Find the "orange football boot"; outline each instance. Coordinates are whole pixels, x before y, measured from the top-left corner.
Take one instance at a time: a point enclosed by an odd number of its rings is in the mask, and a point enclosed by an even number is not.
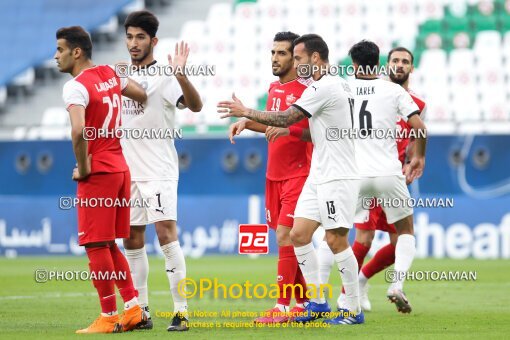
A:
[[[76,333],[79,334],[105,333],[117,333],[122,332],[122,327],[119,323],[119,315],[118,314],[111,316],[106,316],[100,315],[91,325],[84,329],[77,330]]]

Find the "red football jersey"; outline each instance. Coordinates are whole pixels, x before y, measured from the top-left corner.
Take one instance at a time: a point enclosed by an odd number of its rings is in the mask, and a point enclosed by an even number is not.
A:
[[[406,149],[410,142],[410,138],[396,138],[398,153],[400,162],[404,165],[406,156]],[[409,93],[418,107],[420,111],[420,115],[423,120],[425,112],[426,106],[425,102],[409,89]],[[409,124],[400,118],[397,124],[401,130],[405,130],[407,137],[412,129]]]
[[[308,176],[310,168],[312,150],[313,146],[311,142],[306,142],[302,141],[296,137],[290,135],[278,138],[275,142],[269,142],[268,147],[268,160],[266,178],[275,182],[302,176]],[[309,79],[296,78],[296,79],[283,84],[278,81],[271,83],[266,106],[266,111],[284,111],[298,99],[306,88],[313,82],[311,78]],[[308,120],[306,118],[293,125],[304,129],[309,129]]]
[[[128,167],[123,155],[120,140],[113,131],[120,126],[121,112],[121,92],[127,86],[128,78],[119,78],[111,67],[106,65],[100,65],[85,70],[64,85],[63,96],[67,109],[74,105],[80,105],[85,107],[85,126],[84,135],[88,142],[88,154],[92,154],[91,165],[91,174],[98,173],[112,173],[128,171]],[[108,131],[108,134],[101,134],[100,131]]]

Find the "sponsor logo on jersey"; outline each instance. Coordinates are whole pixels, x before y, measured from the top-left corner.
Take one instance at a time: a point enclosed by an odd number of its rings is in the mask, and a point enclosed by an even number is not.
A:
[[[291,92],[291,94],[286,96],[286,102],[287,106],[289,106],[293,104],[297,99],[297,97],[295,97]]]

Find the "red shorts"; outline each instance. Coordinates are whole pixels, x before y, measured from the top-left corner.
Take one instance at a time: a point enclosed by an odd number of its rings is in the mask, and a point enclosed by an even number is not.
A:
[[[370,210],[369,215],[369,220],[364,223],[356,223],[355,226],[357,229],[368,230],[377,230],[384,231],[390,233],[397,233],[396,229],[394,224],[387,224],[386,216],[383,210],[380,206],[376,206]]]
[[[265,208],[266,214],[266,220],[269,227],[275,230],[279,224],[291,228],[293,225],[294,217],[294,212],[297,201],[307,178],[306,176],[302,176],[280,181],[273,181],[266,178],[266,193],[265,191],[266,204]]]
[[[83,245],[93,242],[102,242],[115,240],[117,238],[129,238],[130,234],[130,208],[129,204],[131,183],[130,171],[118,173],[103,173],[93,174],[84,180],[78,182],[77,193],[78,205],[77,203],[78,223],[78,241],[79,245]],[[112,202],[121,202],[121,204],[112,204]]]

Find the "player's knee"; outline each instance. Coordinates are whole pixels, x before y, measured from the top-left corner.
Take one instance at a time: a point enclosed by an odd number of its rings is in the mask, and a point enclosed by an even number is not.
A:
[[[349,247],[348,237],[347,236],[348,234],[342,229],[346,229],[344,228],[339,228],[337,229],[327,230],[325,235],[326,241],[331,250],[335,253],[341,252]]]
[[[106,242],[94,242],[86,244],[83,246],[87,249],[102,248],[108,247],[110,246],[110,242],[104,241]],[[113,240],[112,242],[114,242]]]
[[[304,232],[297,230],[293,228],[290,232],[290,237],[291,243],[295,246],[302,246],[310,243],[311,241]]]
[[[156,232],[157,234],[160,245],[164,245],[173,242],[177,240],[177,236],[176,223],[177,222],[168,220],[166,221],[160,221],[155,223]]]
[[[138,228],[131,227],[130,232],[130,237],[125,239],[123,239],[123,244],[125,249],[139,249],[143,247],[145,243],[145,229],[141,230]]]
[[[158,234],[158,239],[161,247],[162,245],[168,244],[176,240],[177,239],[172,238],[171,235],[167,234]]]
[[[276,235],[277,243],[279,247],[292,245],[292,244],[290,236],[291,228],[284,226],[280,226],[279,224],[276,231]]]
[[[390,233],[389,235],[390,239],[390,243],[394,246],[396,246],[396,245],[398,238],[398,234],[394,233]]]
[[[409,234],[414,235],[413,220],[413,215],[410,215],[394,223],[395,227],[397,230],[397,234],[400,235],[405,234]]]
[[[356,242],[361,244],[366,247],[370,248],[373,240],[375,236],[375,231],[371,230],[367,230],[357,229],[356,232],[356,239],[355,237]]]
[[[359,242],[358,240],[358,244],[359,243],[365,247],[367,248],[371,248],[372,242],[370,241],[365,241]]]

